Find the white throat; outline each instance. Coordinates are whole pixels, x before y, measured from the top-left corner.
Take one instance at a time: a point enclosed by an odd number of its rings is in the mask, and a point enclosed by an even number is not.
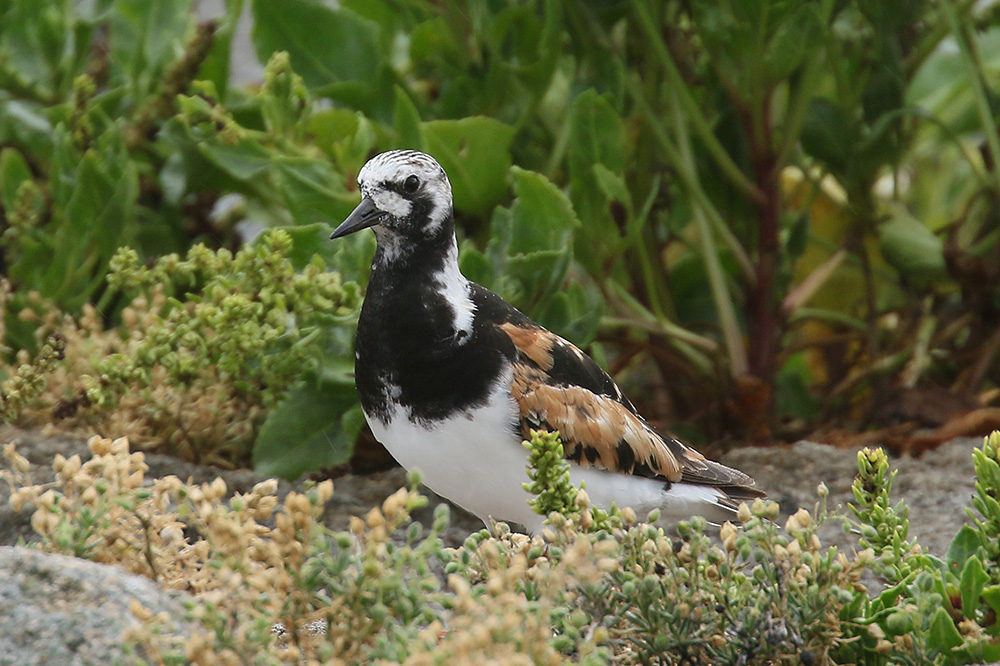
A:
[[[457,334],[461,330],[465,336],[457,336],[459,344],[464,344],[469,338],[472,332],[473,322],[476,307],[471,298],[468,279],[459,271],[457,243],[453,240],[445,259],[443,268],[434,275],[433,279],[453,311],[453,328]]]

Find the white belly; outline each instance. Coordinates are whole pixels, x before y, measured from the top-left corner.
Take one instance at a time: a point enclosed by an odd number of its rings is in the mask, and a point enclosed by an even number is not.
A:
[[[508,390],[510,380],[509,376],[501,378],[485,405],[457,414],[449,420],[424,424],[410,420],[408,411],[398,406],[386,425],[374,417],[367,420],[375,436],[406,470],[418,469],[426,486],[489,523],[490,519],[518,522],[527,525],[538,522],[527,501],[531,497],[520,485],[527,481],[527,452],[521,445],[516,430],[518,414],[516,403]]]
[[[410,420],[409,411],[398,406],[386,425],[376,418],[367,418],[373,434],[405,469],[421,471],[424,485],[482,519],[488,526],[491,519],[519,523],[532,532],[540,532],[544,517],[534,513],[527,502],[531,496],[521,485],[527,481],[527,452],[517,434],[518,406],[509,392],[510,375],[501,378],[485,405],[456,415],[449,420],[425,424]],[[661,509],[661,522],[667,525],[697,514],[718,522],[729,517],[718,505],[720,491],[709,487],[676,483],[668,488],[664,481],[579,466],[571,463],[570,475],[574,485],[584,484],[593,504],[606,510],[615,502],[619,508],[633,507],[641,520],[653,508]]]

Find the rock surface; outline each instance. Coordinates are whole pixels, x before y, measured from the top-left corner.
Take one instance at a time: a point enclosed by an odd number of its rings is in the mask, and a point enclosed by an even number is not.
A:
[[[130,574],[117,567],[102,565],[75,558],[22,548],[0,547],[0,618],[0,666],[58,665],[63,666],[102,666],[123,661],[125,657],[122,635],[126,628],[140,624],[128,609],[133,598],[154,613],[166,612],[170,618],[183,618],[182,593],[163,591],[146,578]]]
[[[971,455],[973,448],[982,446],[982,438],[959,438],[946,443],[918,458],[890,458],[890,468],[899,470],[892,487],[893,502],[904,499],[909,507],[910,538],[916,538],[925,550],[943,557],[951,541],[966,519],[965,507],[970,506],[975,479]],[[772,499],[779,502],[783,518],[801,507],[812,509],[818,500],[817,485],[824,482],[830,492],[826,503],[831,510],[840,505],[848,515],[847,502],[854,502],[850,486],[857,471],[857,449],[842,449],[810,442],[800,442],[786,447],[741,449],[730,452],[722,461],[749,473]],[[819,532],[822,543],[850,549],[858,544],[855,538],[845,534],[839,522],[830,520]]]

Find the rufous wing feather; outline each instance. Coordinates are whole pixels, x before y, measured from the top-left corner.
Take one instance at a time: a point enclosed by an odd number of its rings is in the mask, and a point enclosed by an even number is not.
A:
[[[576,463],[622,473],[663,479],[671,483],[682,482],[715,486],[739,499],[761,495],[751,478],[739,471],[707,459],[702,454],[673,438],[663,436],[646,423],[608,375],[590,358],[569,342],[530,322],[507,322],[500,326],[517,350],[511,392],[519,407],[522,434],[526,439],[531,429],[559,430],[566,457]]]

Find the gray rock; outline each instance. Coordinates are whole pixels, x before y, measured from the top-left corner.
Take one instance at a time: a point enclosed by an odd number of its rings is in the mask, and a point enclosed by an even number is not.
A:
[[[982,446],[982,438],[959,438],[943,444],[919,457],[890,458],[890,469],[899,469],[892,488],[893,504],[903,498],[909,506],[910,538],[916,538],[926,551],[943,558],[951,541],[966,519],[965,507],[970,505],[975,479],[971,455],[973,448]],[[829,491],[827,503],[830,510],[840,505],[845,513],[850,514],[847,504],[854,501],[850,487],[857,472],[857,449],[845,449],[804,441],[786,447],[770,448],[749,448],[734,450],[724,457],[724,462],[740,469],[754,477],[758,484],[781,508],[782,520],[800,507],[812,510],[818,501],[817,487],[820,482],[825,483]],[[857,545],[856,537],[844,533],[840,523],[831,521],[822,528],[819,536],[824,545],[833,545],[850,550]]]
[[[66,666],[107,665],[125,659],[122,636],[126,628],[140,624],[128,609],[132,598],[154,613],[166,612],[175,624],[174,629],[183,634],[187,629],[180,621],[184,614],[181,600],[183,593],[163,591],[146,578],[128,573],[118,567],[102,565],[70,557],[14,547],[0,547],[0,619],[0,666],[31,666],[44,664]]]

